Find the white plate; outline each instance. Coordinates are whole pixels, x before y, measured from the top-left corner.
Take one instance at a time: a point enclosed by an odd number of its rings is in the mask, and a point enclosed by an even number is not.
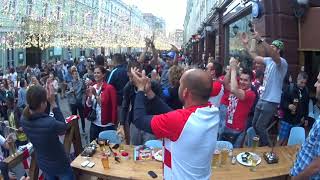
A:
[[[163,155],[162,150],[157,151],[155,154],[154,152],[154,156],[155,160],[160,161],[162,162],[163,160]]]
[[[242,157],[241,156],[246,152],[243,152],[239,154],[236,156],[237,161],[241,164],[245,166],[252,166],[252,164],[247,162],[243,162],[242,159]],[[258,155],[254,153],[250,152],[248,153],[252,154],[250,155],[257,156],[259,160],[258,159],[257,165],[261,163],[261,157]]]

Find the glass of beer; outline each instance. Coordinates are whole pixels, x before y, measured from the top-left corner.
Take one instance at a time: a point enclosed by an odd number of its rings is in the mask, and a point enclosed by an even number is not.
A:
[[[102,162],[103,168],[105,169],[109,169],[110,167],[109,168],[109,163],[108,156],[103,156],[101,160]]]
[[[100,148],[101,153],[102,152],[105,151],[105,141],[101,139],[98,139],[98,144]]]
[[[254,172],[256,171],[256,167],[259,159],[257,155],[252,155],[250,162],[251,160],[251,166],[250,170]]]
[[[212,165],[214,169],[215,168],[216,168],[220,166],[221,154],[222,153],[218,150],[215,150],[213,157]]]
[[[297,108],[299,101],[300,100],[296,98],[293,100],[293,104],[296,108],[296,109],[291,111],[291,114],[295,115],[296,113]]]
[[[229,153],[229,150],[225,148],[221,150],[221,160],[220,165],[223,166],[227,164],[228,157]]]
[[[259,135],[258,137],[257,135],[253,137],[252,142],[252,151],[255,152],[257,147],[259,146],[259,139],[260,141]]]

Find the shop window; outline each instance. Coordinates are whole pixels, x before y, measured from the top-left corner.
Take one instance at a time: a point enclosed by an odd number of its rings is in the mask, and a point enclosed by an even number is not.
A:
[[[226,31],[227,29],[227,42],[228,42],[226,50],[227,50],[226,55],[225,64],[229,64],[228,63],[230,57],[235,57],[240,59],[242,68],[243,67],[250,68],[252,67],[252,63],[250,55],[248,54],[242,44],[241,39],[241,35],[242,33],[246,33],[250,36],[251,34],[249,25],[251,21],[251,15],[248,15],[228,25]]]

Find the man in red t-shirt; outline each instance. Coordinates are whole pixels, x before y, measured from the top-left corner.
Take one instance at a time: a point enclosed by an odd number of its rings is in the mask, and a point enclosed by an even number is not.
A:
[[[226,140],[231,141],[236,148],[241,147],[243,138],[243,132],[245,131],[248,115],[254,103],[256,97],[255,93],[251,89],[251,83],[253,76],[252,71],[245,69],[241,72],[239,79],[239,83],[238,84],[237,76],[238,64],[238,60],[231,58],[230,60],[230,84],[224,88],[230,89],[229,101],[227,115],[225,121],[226,125],[221,136],[222,140]]]

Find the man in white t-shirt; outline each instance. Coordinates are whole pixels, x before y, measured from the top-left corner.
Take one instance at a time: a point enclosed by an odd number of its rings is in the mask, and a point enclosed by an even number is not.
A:
[[[249,51],[249,42],[248,37],[244,32],[241,38],[243,43],[255,62],[264,63],[266,67],[264,74],[263,84],[261,87],[261,93],[260,98],[256,105],[254,114],[253,123],[253,127],[258,135],[260,136],[260,145],[263,146],[270,145],[272,144],[268,133],[267,128],[271,122],[272,118],[276,112],[281,99],[282,90],[283,82],[285,76],[287,72],[288,66],[287,61],[281,57],[284,49],[284,44],[282,41],[278,40],[273,41],[271,45],[270,45],[263,40],[262,39],[258,32],[254,32],[253,37],[252,44],[254,45],[258,44],[265,48],[268,57],[263,57],[259,56],[255,53],[255,49],[253,45]]]

